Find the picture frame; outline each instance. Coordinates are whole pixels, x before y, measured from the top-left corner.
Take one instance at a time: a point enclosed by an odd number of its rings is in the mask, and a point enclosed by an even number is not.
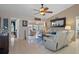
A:
[[[26,27],[28,22],[26,21],[28,20],[23,20],[22,22],[22,26]]]
[[[66,17],[62,17],[64,18],[57,18],[50,21],[51,22],[51,26],[54,27],[65,27],[66,25]]]

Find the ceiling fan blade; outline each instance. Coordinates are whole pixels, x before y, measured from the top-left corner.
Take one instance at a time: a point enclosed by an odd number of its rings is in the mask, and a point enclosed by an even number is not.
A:
[[[46,11],[46,13],[54,13],[51,11]]]
[[[39,11],[40,10],[34,9],[35,11]]]
[[[50,8],[46,7],[45,6],[44,10],[48,10]]]
[[[40,13],[36,13],[34,15],[38,14]]]

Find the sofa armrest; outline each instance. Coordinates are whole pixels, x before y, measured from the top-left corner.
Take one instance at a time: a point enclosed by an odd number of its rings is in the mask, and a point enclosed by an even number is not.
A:
[[[56,41],[55,38],[56,40],[55,36],[50,37],[52,36],[48,37],[44,37],[43,40],[46,41]]]
[[[55,40],[56,39],[56,35],[44,35],[43,38],[49,40]]]
[[[57,41],[52,39],[50,39],[46,37],[44,38],[44,42],[43,42],[45,47],[51,50],[56,50],[58,48]],[[52,38],[52,37],[51,36],[51,38]]]

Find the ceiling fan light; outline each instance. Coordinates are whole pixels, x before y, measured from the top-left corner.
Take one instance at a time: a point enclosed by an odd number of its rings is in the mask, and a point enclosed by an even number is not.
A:
[[[40,15],[45,15],[45,12],[41,12]]]

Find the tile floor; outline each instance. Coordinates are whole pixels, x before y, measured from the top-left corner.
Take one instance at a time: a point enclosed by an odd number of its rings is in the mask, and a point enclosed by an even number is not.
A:
[[[24,40],[18,39],[19,40],[15,40],[14,46],[12,47],[10,43],[9,52],[11,54],[73,54],[77,53],[75,54],[79,53],[79,40],[76,41],[69,44],[70,45],[58,51],[54,52],[47,49],[42,45],[34,44],[35,43],[30,44],[26,41],[28,40]]]

